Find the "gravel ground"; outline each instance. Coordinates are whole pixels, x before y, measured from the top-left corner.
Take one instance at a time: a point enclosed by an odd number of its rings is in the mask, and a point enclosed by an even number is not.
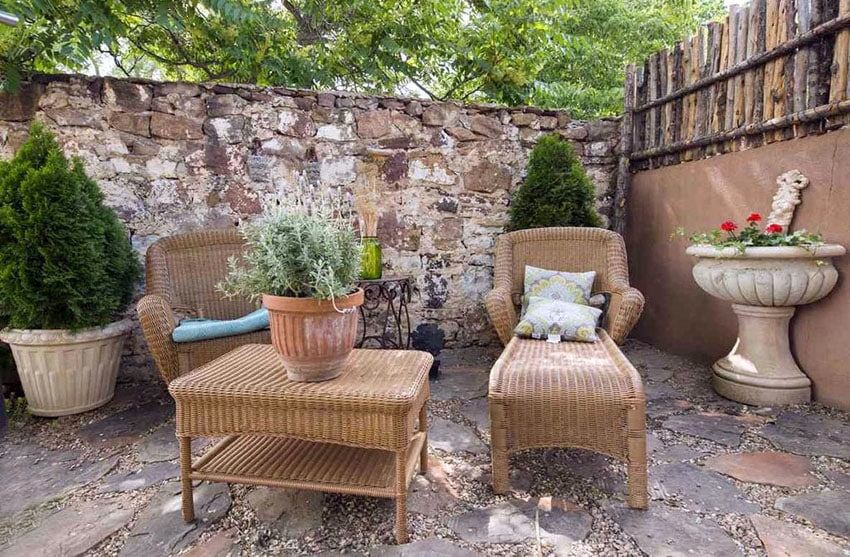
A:
[[[622,501],[625,466],[575,450],[550,449],[524,452],[511,458],[514,492],[508,497],[494,495],[489,485],[490,455],[440,451],[432,447],[431,452],[446,480],[429,476],[420,499],[428,513],[409,512],[411,541],[442,537],[459,547],[484,555],[537,555],[624,556],[652,554],[654,550],[639,546],[640,540],[626,532],[610,509]],[[814,404],[791,408],[756,409],[717,398],[711,389],[708,368],[631,340],[623,349],[645,378],[648,392],[661,392],[651,403],[680,405],[648,419],[647,428],[657,451],[650,453],[650,466],[662,463],[654,456],[662,450],[680,446],[693,450],[693,458],[684,459],[704,471],[707,458],[718,454],[782,450],[758,433],[764,425],[774,422],[782,411],[833,418],[850,429],[848,414]],[[378,546],[393,545],[393,504],[390,500],[338,495],[325,495],[320,522],[305,535],[289,539],[282,535],[277,524],[263,521],[248,501],[250,486],[230,485],[232,504],[222,519],[208,527],[193,546],[203,555],[225,555],[210,549],[211,538],[224,531],[233,538],[234,555],[363,554]],[[154,400],[167,400],[167,392],[158,384],[121,384],[116,399],[103,408],[79,416],[55,419],[26,417],[11,424],[0,452],[3,459],[30,445],[59,451],[75,450],[80,463],[112,458],[114,473],[143,469],[147,464],[139,460],[138,446],[149,432],[145,431],[113,447],[95,446],[80,439],[80,428],[126,409]],[[502,503],[550,496],[571,503],[589,516],[590,531],[573,543],[553,546],[532,537],[518,543],[484,543],[467,541],[451,528],[453,518],[475,509],[486,509]],[[159,490],[157,485],[126,493],[97,493],[104,477],[55,498],[47,497],[39,505],[0,519],[0,552],[20,535],[47,522],[45,518],[58,509],[87,500],[122,498],[135,510],[132,520],[88,550],[90,555],[118,556],[140,515]],[[773,508],[777,498],[837,488],[833,473],[850,474],[850,461],[812,453],[807,458],[820,485],[798,489],[731,480],[733,486],[764,515],[806,528],[809,533],[850,553],[847,539],[812,526],[806,520]],[[767,555],[758,533],[746,514],[692,511],[682,494],[670,493],[651,501],[651,510],[688,511],[695,524],[715,523],[731,538],[743,556]],[[672,415],[694,415],[712,413],[738,417],[745,427],[736,448],[697,435],[680,433],[664,427],[664,421]],[[444,358],[444,374],[481,374],[487,371],[498,353],[485,349],[448,352]],[[488,429],[465,410],[466,396],[458,399],[432,400],[430,414],[466,427],[488,444]],[[712,555],[711,547],[693,547],[697,554]],[[0,487],[0,499],[15,496],[9,492]],[[441,389],[439,379],[431,389]]]

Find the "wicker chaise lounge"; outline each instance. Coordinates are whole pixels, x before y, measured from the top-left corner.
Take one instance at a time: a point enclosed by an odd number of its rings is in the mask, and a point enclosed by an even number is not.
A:
[[[644,300],[640,292],[629,286],[626,253],[622,238],[616,233],[596,228],[544,228],[514,232],[500,236],[496,248],[494,289],[486,296],[486,307],[505,349],[491,371],[489,391],[493,489],[498,493],[509,492],[509,454],[531,448],[574,447],[602,453],[626,462],[628,466],[628,505],[634,508],[645,508],[647,504],[645,397],[640,376],[616,346],[623,342],[642,312]],[[597,271],[593,293],[609,293],[610,299],[599,341],[593,343],[575,342],[552,343],[514,337],[513,330],[517,324],[526,264],[552,270],[576,272]]]
[[[224,299],[214,286],[226,277],[228,259],[232,256],[240,257],[244,252],[245,246],[241,233],[234,229],[223,229],[192,232],[161,239],[148,248],[146,256],[146,295],[138,302],[137,309],[144,335],[162,376],[166,383],[240,346],[247,344],[270,344],[270,336],[267,330],[202,341],[179,343],[172,342],[172,333],[177,324],[177,314],[225,320],[239,318],[256,309],[255,305],[244,299]]]

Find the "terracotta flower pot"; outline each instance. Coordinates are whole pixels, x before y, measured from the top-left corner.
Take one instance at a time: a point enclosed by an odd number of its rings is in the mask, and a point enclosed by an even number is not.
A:
[[[358,316],[357,309],[364,301],[363,289],[359,289],[351,295],[330,300],[263,295],[263,304],[269,311],[272,342],[281,359],[290,380],[304,382],[314,382],[332,379],[342,374],[347,357],[353,349],[356,340]]]
[[[77,331],[61,330],[28,330],[6,329],[0,332],[0,339],[10,345],[22,383],[29,410],[33,415],[53,417],[81,413],[104,405],[113,398],[122,349],[127,335],[133,324],[128,320],[122,320],[103,327]]]

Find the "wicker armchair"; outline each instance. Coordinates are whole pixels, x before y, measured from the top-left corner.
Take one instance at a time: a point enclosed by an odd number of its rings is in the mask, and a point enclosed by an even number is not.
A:
[[[138,303],[137,310],[144,335],[159,370],[166,383],[244,344],[271,344],[268,330],[209,340],[185,343],[173,343],[172,333],[178,321],[178,314],[217,319],[232,319],[240,317],[256,309],[255,304],[243,299],[225,299],[214,287],[226,276],[228,259],[232,256],[240,257],[245,249],[243,238],[236,229],[200,231],[177,235],[159,240],[149,247],[146,256],[146,281],[147,293]]]
[[[627,462],[628,467],[628,505],[634,508],[645,508],[647,504],[647,475],[645,419],[645,396],[640,376],[614,343],[622,343],[640,315],[645,301],[640,293],[629,286],[625,248],[621,236],[607,230],[590,228],[549,228],[527,230],[506,234],[499,238],[496,250],[494,290],[486,297],[487,310],[502,342],[507,346],[491,371],[488,397],[491,425],[492,480],[494,492],[509,492],[509,454],[520,450],[549,447],[575,447],[599,452]],[[513,337],[523,286],[525,264],[553,270],[577,272],[596,270],[594,293],[609,293],[611,297],[607,313],[606,330],[599,330],[600,340],[592,343],[578,342],[553,343]]]
[[[525,266],[530,265],[551,270],[574,272],[596,271],[596,277],[593,287],[593,294],[606,293],[611,295],[605,321],[608,333],[618,344],[622,344],[642,313],[644,302],[643,294],[629,285],[626,251],[622,237],[613,232],[598,228],[561,227],[524,230],[502,235],[498,238],[495,257],[494,288],[485,298],[486,307],[492,322],[503,345],[507,345],[518,322],[518,310],[523,292]]]

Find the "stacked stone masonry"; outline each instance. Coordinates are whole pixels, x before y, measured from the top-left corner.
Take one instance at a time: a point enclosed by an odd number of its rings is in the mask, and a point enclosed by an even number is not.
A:
[[[562,111],[432,102],[427,100],[235,85],[171,83],[65,76],[39,76],[15,93],[0,95],[0,157],[12,157],[33,119],[47,123],[69,154],[79,156],[127,227],[140,254],[157,238],[204,227],[231,227],[256,216],[301,184],[350,190],[369,165],[379,165],[365,150],[373,146],[394,152],[380,167],[381,188],[379,235],[383,243],[386,272],[413,275],[418,292],[412,303],[414,323],[433,322],[443,330],[450,347],[494,343],[481,300],[492,285],[493,242],[505,225],[511,194],[521,184],[531,147],[542,134],[557,133],[571,141],[596,186],[599,211],[608,219],[612,211],[620,125],[617,118],[578,123]],[[132,349],[142,363],[144,350],[138,343]]]

